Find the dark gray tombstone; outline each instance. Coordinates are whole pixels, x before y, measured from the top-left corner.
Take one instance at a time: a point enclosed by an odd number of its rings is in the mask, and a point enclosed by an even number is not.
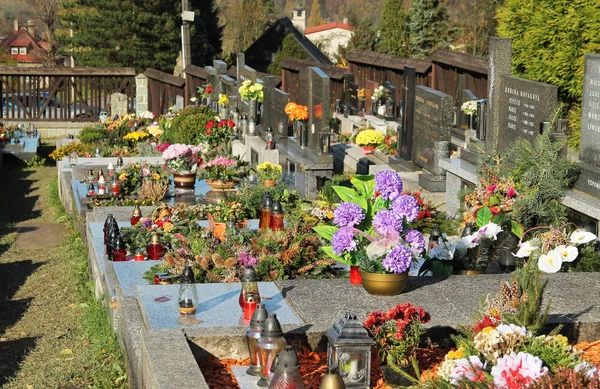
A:
[[[414,112],[415,102],[416,70],[414,67],[406,66],[404,68],[404,78],[403,82],[404,94],[404,101],[402,127],[402,132],[398,136],[398,156],[406,161],[410,161],[412,157],[413,137]]]
[[[422,168],[438,176],[444,173],[434,164],[433,149],[434,143],[439,141],[450,142],[453,114],[453,102],[451,96],[422,85],[417,85],[416,88],[414,114],[414,123],[412,151],[412,161]]]
[[[593,196],[600,198],[600,55],[596,54],[585,54],[585,63],[581,124],[580,158],[581,162],[578,164],[581,169],[581,173],[575,185],[577,189],[579,189]]]
[[[354,115],[358,114],[358,85],[354,81],[354,73],[346,73],[344,76],[344,106],[349,109],[349,114]]]
[[[382,85],[386,93],[386,113],[383,117],[387,120],[393,120],[396,116],[396,100],[395,102],[396,94],[396,89],[389,81],[385,81]]]
[[[500,106],[497,102],[500,98],[502,87],[503,76],[509,76],[511,73],[511,67],[512,45],[511,39],[507,38],[501,38],[491,37],[489,43],[489,61],[488,84],[488,114],[487,119],[488,121],[486,139],[486,144],[494,150],[496,150],[499,143],[505,143],[505,139],[500,137],[501,126],[499,118],[501,117]]]
[[[273,76],[267,76],[264,80],[263,122],[264,124],[262,129],[265,133],[268,127],[272,128],[277,138],[287,138],[288,134],[288,117],[284,110],[286,105],[288,102],[288,94],[276,88],[277,77]]]
[[[308,136],[307,146],[314,150],[319,150],[320,133],[329,129],[330,103],[329,104],[330,94],[329,88],[330,84],[329,77],[320,69],[316,67],[308,67],[300,70],[300,79],[299,83],[300,87],[299,100],[299,104],[308,106],[309,110],[309,119],[307,124]]]
[[[516,138],[524,138],[532,141],[542,132],[542,123],[552,121],[558,107],[558,87],[551,85],[510,76],[501,76],[501,88],[496,95],[494,112],[497,116],[498,127],[495,134],[499,140],[496,150],[505,151]]]

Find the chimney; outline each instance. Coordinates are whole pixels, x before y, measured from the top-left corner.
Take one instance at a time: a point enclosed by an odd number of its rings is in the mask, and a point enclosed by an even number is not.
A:
[[[14,20],[14,31],[18,31],[19,29],[19,22],[18,20]]]
[[[35,37],[35,24],[34,20],[28,20],[27,23],[27,29],[30,34]]]
[[[345,17],[343,19],[343,24],[348,24],[348,19],[349,18]]]

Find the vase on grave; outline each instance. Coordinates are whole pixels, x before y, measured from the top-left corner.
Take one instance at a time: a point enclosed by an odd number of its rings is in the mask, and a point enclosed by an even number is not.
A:
[[[476,130],[477,126],[477,115],[475,114],[470,114],[472,115],[468,115],[468,126],[470,130]]]
[[[195,185],[196,179],[196,172],[192,173],[173,173],[173,180],[175,188],[188,189],[193,189]]]
[[[249,106],[248,113],[248,120],[253,122],[256,123],[257,119],[257,100],[249,100],[248,102]]]
[[[360,271],[363,287],[369,294],[377,296],[391,296],[396,295],[402,292],[408,283],[408,271],[398,274],[379,274]]]
[[[220,180],[206,180],[206,183],[211,187],[213,191],[227,191],[232,190],[236,187],[235,186],[239,184],[239,181],[235,180],[230,180],[226,181]]]

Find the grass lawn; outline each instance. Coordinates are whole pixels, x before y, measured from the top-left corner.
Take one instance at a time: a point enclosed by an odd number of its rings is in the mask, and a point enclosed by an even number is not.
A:
[[[72,227],[71,220],[65,213],[58,199],[56,167],[47,166],[29,169],[16,167],[8,168],[4,166],[0,172],[0,382],[3,388],[127,388],[127,382],[123,358],[103,307],[94,298],[88,276],[86,246]],[[26,225],[61,222],[67,229],[66,238],[61,242],[50,247],[25,249],[15,246],[15,224]]]

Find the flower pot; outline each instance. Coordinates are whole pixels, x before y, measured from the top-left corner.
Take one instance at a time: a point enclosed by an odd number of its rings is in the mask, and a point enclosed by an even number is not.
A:
[[[229,115],[229,112],[227,108],[220,108],[220,114],[221,120],[227,120]]]
[[[408,272],[400,274],[379,274],[360,271],[363,287],[369,294],[379,296],[390,296],[398,294],[404,289],[408,281]]]
[[[456,275],[481,275],[486,273],[484,271],[468,270],[457,270],[453,273]]]
[[[236,185],[238,185],[239,181],[231,180],[232,181],[211,180],[206,180],[206,183],[215,191],[223,191],[230,190],[234,189]]]
[[[176,188],[189,189],[193,189],[195,185],[196,179],[196,173],[189,173],[185,174],[173,173],[173,178],[174,184]]]
[[[264,188],[270,187],[274,187],[276,185],[276,181],[274,180],[264,180],[262,183]]]
[[[359,269],[359,266],[350,266],[350,283],[353,285],[360,285],[362,284],[361,273]]]
[[[245,220],[241,222],[236,222],[236,226],[238,229],[242,229],[247,227],[249,223],[248,220]]]
[[[376,149],[376,146],[363,146],[362,149],[362,153],[366,155],[368,154],[372,154]]]

